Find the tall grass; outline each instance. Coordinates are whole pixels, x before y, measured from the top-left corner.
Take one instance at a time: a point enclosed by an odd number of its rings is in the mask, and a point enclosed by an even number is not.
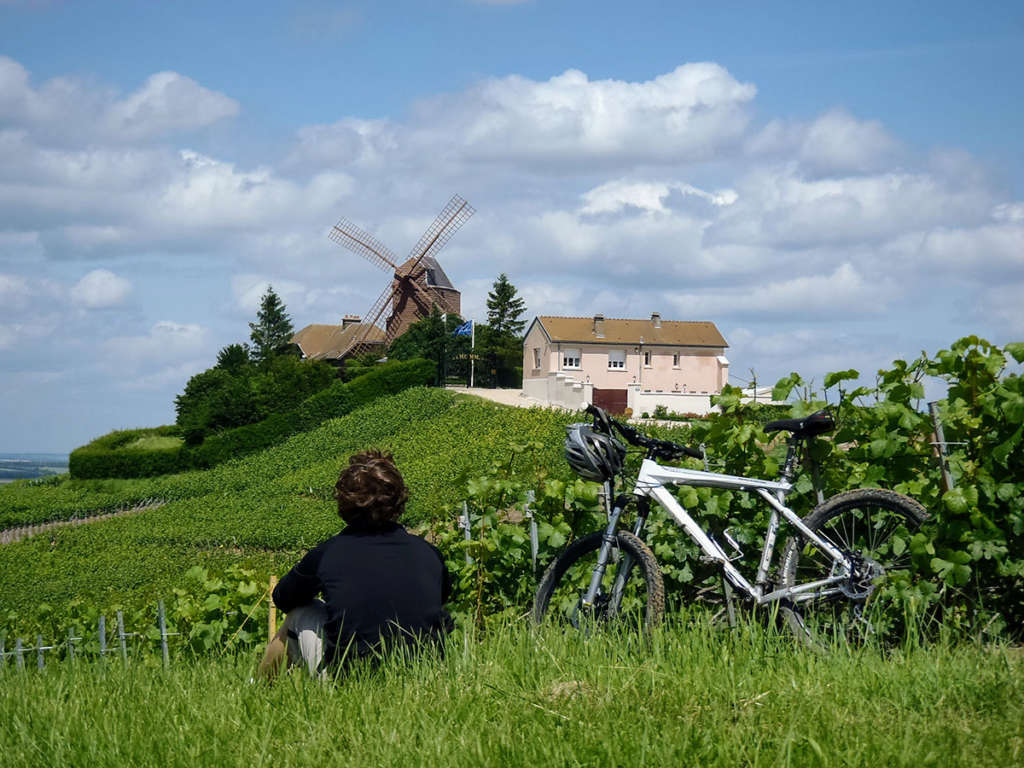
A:
[[[1024,689],[1018,652],[963,643],[907,648],[886,656],[875,650],[811,654],[754,623],[726,632],[703,620],[678,620],[646,640],[634,635],[601,634],[593,637],[514,626],[498,628],[480,639],[455,635],[446,658],[390,663],[324,685],[294,673],[273,685],[248,683],[255,659],[177,662],[168,671],[152,665],[91,662],[20,673],[7,667],[0,682],[0,749],[5,765],[247,766],[375,765],[496,766],[685,765],[992,766],[1019,765],[1024,758]]]

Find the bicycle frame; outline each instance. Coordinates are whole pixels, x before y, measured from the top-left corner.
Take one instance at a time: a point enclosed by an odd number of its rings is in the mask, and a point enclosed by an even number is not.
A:
[[[786,479],[771,481],[683,468],[662,466],[650,458],[644,458],[632,494],[641,499],[652,498],[671,515],[709,558],[719,563],[728,581],[760,605],[786,598],[798,602],[834,595],[841,591],[837,585],[848,578],[854,567],[844,553],[805,525],[795,512],[783,503],[793,486]],[[756,492],[772,508],[755,582],[751,584],[734,565],[723,549],[700,526],[665,486],[684,485]],[[765,592],[781,517],[788,521],[807,538],[817,545],[841,567],[829,578]],[[629,496],[620,496],[610,510],[604,540],[590,585],[582,600],[583,606],[592,606],[597,596],[615,537],[615,529]],[[628,558],[621,565],[612,590],[614,599],[620,595],[632,564]],[[646,520],[646,512],[641,511],[634,528],[634,534],[640,535]]]

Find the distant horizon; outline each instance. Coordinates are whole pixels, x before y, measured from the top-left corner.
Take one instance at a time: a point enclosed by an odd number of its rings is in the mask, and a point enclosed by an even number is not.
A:
[[[24,457],[32,458],[39,457],[69,457],[71,451],[4,451],[0,450],[0,460],[5,459],[18,459]]]

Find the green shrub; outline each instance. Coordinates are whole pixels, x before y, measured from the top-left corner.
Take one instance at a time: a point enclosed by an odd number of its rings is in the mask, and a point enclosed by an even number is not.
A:
[[[125,478],[149,476],[183,471],[189,466],[180,439],[175,439],[173,443],[166,442],[169,438],[180,438],[180,429],[173,424],[161,427],[115,431],[96,439],[72,452],[69,458],[69,471],[72,476],[78,478],[120,477]],[[145,447],[154,440],[159,440],[155,447]]]
[[[312,429],[326,419],[342,416],[379,397],[396,393],[411,387],[425,385],[433,381],[435,371],[433,363],[419,358],[409,361],[389,363],[378,367],[347,383],[337,381],[329,387],[307,399],[301,406],[291,411],[272,415],[263,421],[211,436],[200,445],[188,449],[190,465],[197,468],[207,468],[283,441],[294,434]]]
[[[110,433],[73,452],[68,465],[72,477],[80,479],[110,477],[131,478],[152,476],[212,467],[224,462],[282,442],[294,434],[312,429],[327,419],[344,415],[378,397],[393,394],[411,387],[425,385],[434,379],[434,365],[428,361],[416,359],[377,366],[349,382],[336,381],[327,388],[309,397],[298,407],[286,412],[274,413],[261,421],[211,435],[195,445],[204,430],[194,427],[185,433],[186,446],[177,445],[156,449],[133,448],[130,444],[144,438],[179,436],[182,430],[176,425],[147,430],[126,430]],[[274,366],[295,358],[281,357],[274,360]],[[280,367],[287,369],[295,363],[282,363]],[[212,369],[209,373],[223,374],[222,369]]]

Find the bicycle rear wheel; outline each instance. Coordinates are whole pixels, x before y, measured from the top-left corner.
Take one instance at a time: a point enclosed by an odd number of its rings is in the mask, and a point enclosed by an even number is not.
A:
[[[786,625],[801,642],[819,647],[837,642],[858,644],[870,640],[887,642],[895,639],[899,632],[902,617],[895,609],[893,583],[911,565],[909,539],[929,515],[915,499],[891,491],[871,488],[853,490],[836,495],[817,507],[804,521],[807,526],[853,559],[855,567],[837,586],[834,594],[812,600],[801,601],[781,613]],[[790,587],[843,574],[843,568],[812,542],[801,536],[789,539],[782,559],[781,578],[783,586]]]
[[[547,569],[537,590],[533,612],[535,622],[562,623],[587,631],[603,624],[614,623],[648,630],[662,620],[664,612],[664,584],[654,555],[638,537],[627,531],[618,531],[611,555],[593,606],[584,606],[582,601],[594,572],[602,542],[603,532],[591,533],[574,541]]]

